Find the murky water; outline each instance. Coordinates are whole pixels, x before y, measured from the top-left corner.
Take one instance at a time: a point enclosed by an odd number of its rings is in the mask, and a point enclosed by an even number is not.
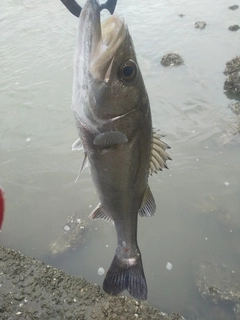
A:
[[[228,0],[211,1],[187,0],[137,1],[119,0],[117,11],[126,18],[134,43],[151,102],[154,127],[168,136],[164,140],[172,146],[171,155],[174,161],[169,164],[170,169],[150,178],[150,185],[157,203],[157,212],[153,219],[139,219],[139,244],[142,253],[145,272],[149,288],[149,302],[163,311],[178,311],[188,316],[187,308],[196,309],[200,316],[205,309],[204,320],[211,312],[211,306],[201,298],[195,285],[196,270],[199,263],[206,261],[223,263],[234,270],[240,266],[240,167],[239,134],[231,139],[230,131],[236,120],[235,116],[228,107],[231,101],[223,92],[225,62],[239,54],[240,44],[239,32],[230,32],[227,27],[238,22],[239,10],[232,11],[227,8],[232,4]],[[104,277],[98,275],[98,267],[108,268],[115,252],[116,234],[112,225],[99,221],[90,221],[84,243],[74,251],[55,260],[49,258],[49,244],[58,237],[68,216],[76,212],[85,220],[98,202],[89,172],[84,171],[78,182],[74,183],[82,157],[81,152],[71,152],[71,144],[78,138],[70,106],[73,70],[72,64],[76,37],[77,19],[68,12],[60,1],[5,0],[0,2],[0,66],[1,70],[0,85],[0,184],[4,187],[6,195],[6,216],[0,238],[0,243],[52,264],[72,274],[82,276],[101,285]],[[185,65],[177,68],[165,68],[159,63],[163,55],[172,51],[180,54],[185,61]],[[199,20],[207,21],[206,30],[195,30],[194,23]],[[172,271],[165,268],[169,261],[173,266]],[[182,19],[178,14],[186,14]]]

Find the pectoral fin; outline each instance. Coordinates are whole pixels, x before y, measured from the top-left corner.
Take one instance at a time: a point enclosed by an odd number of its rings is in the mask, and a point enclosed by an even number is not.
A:
[[[151,176],[153,172],[157,173],[157,171],[162,171],[164,167],[165,168],[168,169],[168,167],[166,163],[167,160],[172,160],[168,153],[164,150],[169,149],[171,148],[159,138],[163,137],[159,135],[153,130],[152,139],[151,155],[149,169],[149,173]]]
[[[83,150],[83,146],[81,141],[79,137],[72,145],[72,151],[81,150]]]
[[[147,186],[145,190],[141,206],[138,212],[140,216],[144,216],[149,217],[153,216],[156,210],[156,206],[155,201],[152,194],[150,189],[148,185]]]
[[[120,132],[116,131],[108,131],[110,132],[106,132],[98,134],[95,138],[93,142],[94,145],[99,146],[103,148],[110,147],[114,145],[123,144],[127,143],[128,141],[128,139],[126,135]]]
[[[84,157],[81,165],[79,171],[78,175],[75,181],[75,183],[77,182],[80,175],[85,168],[88,167],[88,158],[86,152],[84,152]]]
[[[104,210],[100,203],[99,203],[97,207],[93,210],[89,216],[90,219],[99,219],[114,223],[112,219],[108,213]]]

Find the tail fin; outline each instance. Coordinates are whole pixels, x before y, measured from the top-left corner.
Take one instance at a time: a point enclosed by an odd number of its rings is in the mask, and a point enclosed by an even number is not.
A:
[[[107,273],[103,283],[103,290],[107,293],[113,295],[117,295],[126,289],[135,299],[146,300],[147,298],[147,285],[142,264],[140,252],[135,258],[131,258],[125,259],[118,255],[116,250],[114,258],[110,267]]]

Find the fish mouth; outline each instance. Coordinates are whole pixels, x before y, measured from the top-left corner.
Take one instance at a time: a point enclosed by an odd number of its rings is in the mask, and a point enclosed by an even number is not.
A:
[[[111,16],[101,23],[100,13],[101,9],[100,5],[98,0],[88,0],[83,9],[80,16],[80,20],[82,20],[82,30],[86,30],[84,32],[89,32],[87,37],[90,42],[90,49],[89,70],[93,78],[102,81],[108,82],[111,74],[114,57],[118,49],[124,41],[126,37],[127,33],[127,27],[125,23],[124,19],[116,15]],[[84,46],[84,43],[81,44]]]

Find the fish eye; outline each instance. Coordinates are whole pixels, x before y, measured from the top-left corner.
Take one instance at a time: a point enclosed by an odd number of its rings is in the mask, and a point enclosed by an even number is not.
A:
[[[120,79],[127,82],[130,82],[136,78],[137,74],[137,66],[135,62],[132,60],[130,59],[124,63],[120,68]]]

